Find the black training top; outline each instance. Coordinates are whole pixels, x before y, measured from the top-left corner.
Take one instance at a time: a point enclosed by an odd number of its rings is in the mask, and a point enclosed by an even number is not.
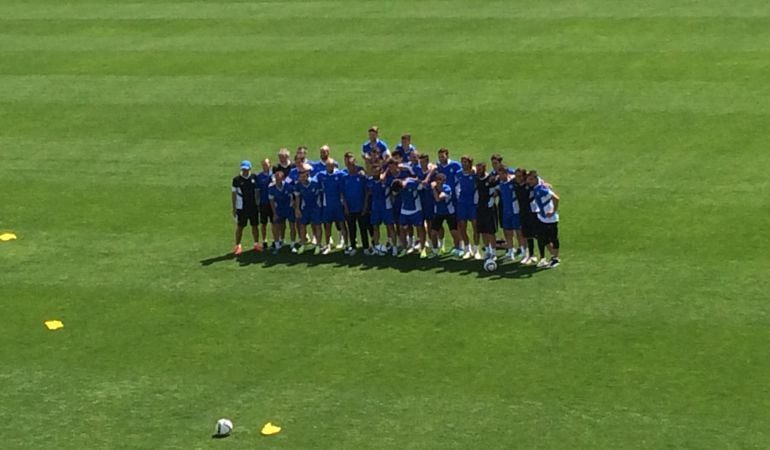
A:
[[[232,189],[236,196],[236,209],[249,212],[253,212],[257,210],[257,202],[258,198],[257,191],[258,187],[256,175],[252,173],[247,178],[240,175],[233,178],[232,185]]]

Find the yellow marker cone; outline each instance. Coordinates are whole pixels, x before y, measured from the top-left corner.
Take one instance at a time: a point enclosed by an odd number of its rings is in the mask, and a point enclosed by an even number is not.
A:
[[[261,430],[261,434],[267,436],[278,434],[281,430],[281,427],[272,424],[272,423],[268,422],[263,426]]]
[[[63,323],[61,321],[57,320],[49,320],[44,322],[45,326],[50,330],[56,330],[64,327]]]
[[[7,232],[0,234],[0,241],[8,241],[17,239],[17,238],[16,234],[8,232]]]

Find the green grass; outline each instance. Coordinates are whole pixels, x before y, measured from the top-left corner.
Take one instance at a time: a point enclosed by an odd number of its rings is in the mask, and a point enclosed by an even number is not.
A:
[[[766,130],[770,124],[770,4],[763,1],[493,1],[57,2],[0,0],[0,231],[15,231],[20,240],[0,244],[0,443],[3,448],[692,448],[770,448],[770,307],[768,303],[770,192]],[[242,264],[220,257],[232,248],[228,183],[241,159],[273,158],[278,147],[331,145],[335,156],[359,148],[373,122],[392,146],[406,130],[423,151],[444,147],[481,158],[501,151],[509,163],[538,168],[562,196],[563,265],[557,270],[531,273],[506,264],[493,275],[481,274],[477,263],[310,256],[247,257]],[[209,438],[218,417],[232,417],[236,432],[224,441]],[[285,427],[281,435],[263,439],[258,430],[268,420]],[[61,318],[64,330],[45,332],[42,321]]]

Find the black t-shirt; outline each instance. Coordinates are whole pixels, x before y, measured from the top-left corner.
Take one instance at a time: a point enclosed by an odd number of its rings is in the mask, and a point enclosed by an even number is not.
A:
[[[294,168],[295,168],[295,164],[291,163],[287,166],[283,166],[279,163],[272,167],[272,169],[274,174],[277,172],[283,172],[285,178],[288,176],[290,171]]]
[[[488,200],[493,199],[494,191],[498,183],[497,178],[488,175],[483,178],[477,177],[475,181],[476,183],[476,188],[478,197],[477,210],[490,210],[494,209],[494,204],[490,208]]]
[[[532,214],[530,204],[530,193],[531,189],[527,183],[520,184],[514,180],[513,183],[515,193],[519,206],[520,214]]]
[[[257,191],[258,187],[256,175],[252,173],[247,178],[240,175],[233,178],[232,185],[233,190],[236,194],[236,209],[248,212],[253,212],[257,210],[257,202],[258,198]]]

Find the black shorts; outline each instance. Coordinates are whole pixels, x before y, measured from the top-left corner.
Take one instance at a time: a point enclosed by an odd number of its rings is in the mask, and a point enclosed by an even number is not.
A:
[[[249,223],[253,226],[258,226],[258,214],[256,209],[254,210],[236,210],[236,215],[237,223],[239,227],[245,227]]]
[[[539,224],[538,240],[542,243],[546,244],[556,243],[558,240],[558,222],[550,223],[545,223],[538,220]]]
[[[431,228],[433,231],[437,231],[441,230],[445,221],[451,231],[457,230],[457,225],[456,216],[452,214],[435,214],[431,222]]]
[[[272,223],[273,213],[271,204],[268,202],[259,205],[259,222],[265,226],[268,222]]]
[[[520,215],[521,220],[522,232],[523,236],[527,238],[536,238],[538,233],[538,221],[537,217],[533,214],[529,213],[530,214],[525,213]]]
[[[479,233],[484,234],[495,234],[497,230],[496,224],[497,214],[495,208],[479,208],[477,211],[477,222],[476,226]]]

